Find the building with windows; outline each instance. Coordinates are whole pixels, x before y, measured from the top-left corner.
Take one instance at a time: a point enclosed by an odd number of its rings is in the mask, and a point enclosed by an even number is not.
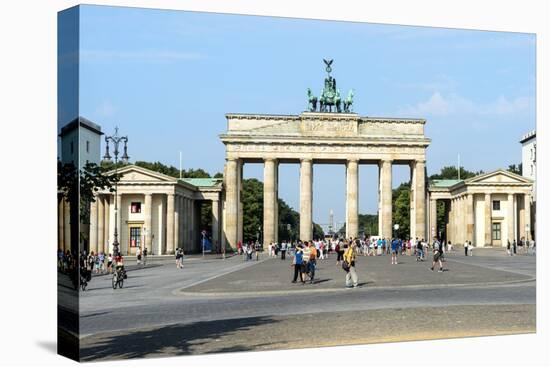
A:
[[[59,136],[61,139],[61,161],[64,163],[71,163],[80,168],[88,162],[100,164],[100,140],[103,133],[100,126],[85,118],[80,116],[62,127]]]
[[[531,218],[533,225],[533,233],[537,232],[536,231],[536,160],[537,152],[536,133],[536,129],[522,136],[520,142],[522,145],[522,175],[533,180],[532,202],[531,209]]]
[[[508,241],[530,240],[534,237],[531,225],[531,196],[534,180],[503,170],[499,170],[480,175],[464,180],[433,180],[428,187],[429,217],[430,228],[432,237],[437,235],[452,243],[462,244],[466,241],[471,241],[473,245],[478,247],[491,246],[506,246]],[[445,204],[445,221],[444,230],[439,233],[437,229],[442,227],[437,221],[437,202],[442,200]]]
[[[90,251],[112,253],[113,248],[115,221],[115,199],[118,206],[117,225],[120,250],[123,255],[134,255],[138,247],[147,248],[149,254],[159,255],[173,254],[175,249],[181,247],[187,252],[201,252],[202,233],[203,229],[213,247],[212,251],[218,251],[224,244],[221,227],[222,179],[208,178],[187,178],[179,179],[133,165],[128,165],[117,171],[122,176],[118,184],[118,197],[107,191],[100,191],[90,208],[89,247]],[[64,200],[59,200],[59,227],[58,246],[62,249],[70,249],[64,225],[68,222],[68,212],[64,206]],[[200,218],[201,208],[204,203],[209,203],[211,208],[211,223],[208,228],[201,226]]]

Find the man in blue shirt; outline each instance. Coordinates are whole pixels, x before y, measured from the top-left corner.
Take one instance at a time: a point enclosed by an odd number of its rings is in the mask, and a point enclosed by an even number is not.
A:
[[[303,254],[302,245],[299,245],[296,249],[294,257],[293,265],[294,267],[294,276],[292,282],[292,283],[296,283],[299,274],[302,285],[303,284],[305,284],[303,271],[304,273],[303,264]]]
[[[399,249],[399,240],[395,238],[394,238],[392,242],[391,243],[391,258],[392,264],[397,264],[397,253]]]

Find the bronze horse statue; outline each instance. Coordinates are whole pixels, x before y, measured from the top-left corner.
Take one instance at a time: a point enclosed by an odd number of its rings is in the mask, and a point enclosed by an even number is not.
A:
[[[310,112],[315,112],[317,107],[317,101],[318,101],[317,97],[314,96],[310,88],[307,89],[308,101],[308,107]]]

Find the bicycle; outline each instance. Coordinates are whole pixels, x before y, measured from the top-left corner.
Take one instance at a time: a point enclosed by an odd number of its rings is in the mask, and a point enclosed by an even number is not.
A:
[[[118,288],[116,287],[123,288],[124,278],[125,278],[124,271],[122,268],[118,268],[117,266],[117,268],[113,274],[112,283],[113,290]]]

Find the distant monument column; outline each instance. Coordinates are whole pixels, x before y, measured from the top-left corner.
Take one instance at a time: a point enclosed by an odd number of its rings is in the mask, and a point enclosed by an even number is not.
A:
[[[302,159],[300,166],[300,239],[306,241],[313,239],[312,216],[312,159]]]
[[[166,217],[167,229],[166,250],[167,254],[175,254],[175,245],[174,241],[175,239],[175,232],[174,234],[175,225],[174,223],[176,214],[175,213],[175,194],[170,192],[167,196],[167,202]]]
[[[425,178],[425,161],[417,160],[415,163],[415,196],[415,236],[428,241],[430,240],[426,233],[426,201]]]
[[[347,220],[346,227],[346,238],[354,238],[358,236],[358,160],[348,160],[346,170],[346,206],[347,212],[346,216]]]
[[[382,237],[390,239],[392,236],[392,160],[380,160],[380,201],[381,199],[380,207],[379,220],[381,220],[381,232]]]
[[[276,219],[276,210],[275,205],[277,200],[276,195],[275,179],[276,177],[276,160],[272,158],[267,158],[264,162],[264,194],[263,199],[264,203],[263,212],[263,245],[266,247],[275,241]]]
[[[225,235],[227,240],[228,245],[232,248],[236,248],[237,244],[238,228],[238,180],[239,168],[237,159],[231,159],[233,158],[227,160],[225,185],[226,189],[226,216],[225,227],[226,231]]]

